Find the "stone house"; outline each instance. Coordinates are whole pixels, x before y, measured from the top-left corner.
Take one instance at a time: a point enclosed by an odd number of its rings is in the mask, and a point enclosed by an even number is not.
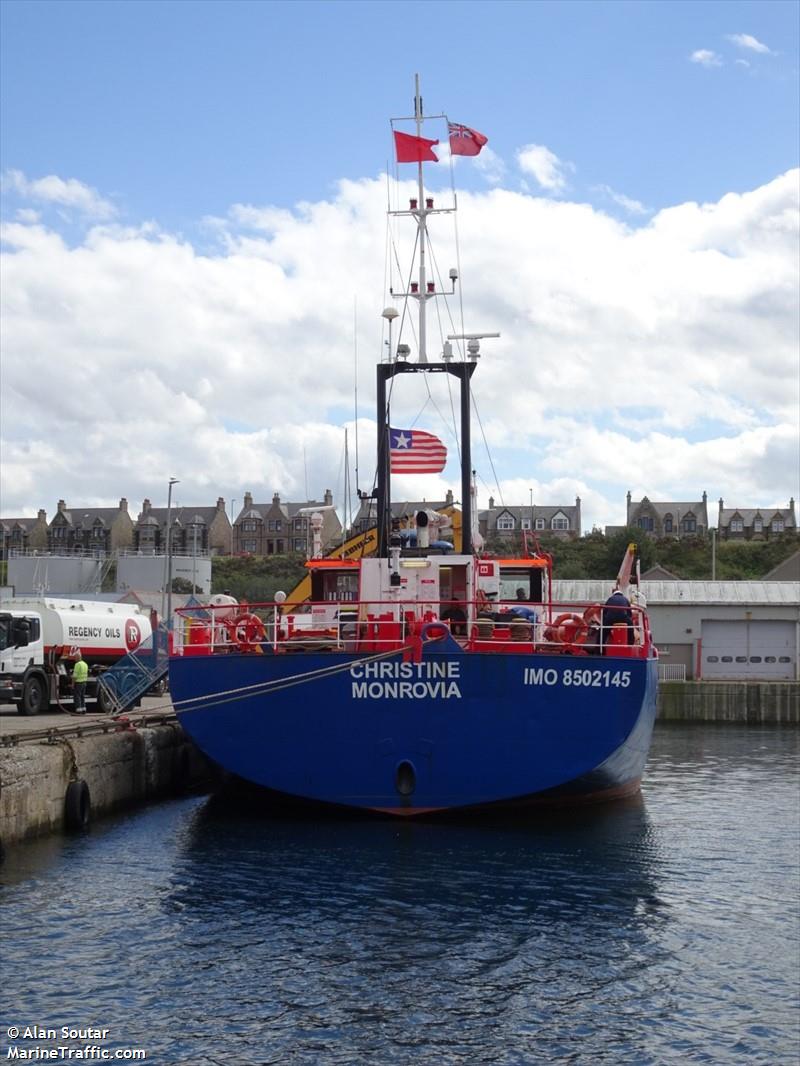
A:
[[[204,555],[229,554],[231,550],[231,524],[227,514],[224,498],[218,497],[215,506],[172,506],[170,514],[171,532],[171,552],[177,555]],[[167,507],[153,507],[149,499],[145,499],[135,525],[132,549],[142,554],[162,554],[166,553]]]
[[[478,520],[479,532],[485,540],[492,538],[501,538],[520,545],[522,531],[529,531],[552,534],[562,539],[575,539],[581,536],[581,499],[576,496],[574,505],[555,505],[551,506],[539,505],[530,506],[502,505],[496,508],[494,498],[490,496],[488,510],[479,511]]]
[[[36,518],[9,518],[0,520],[0,558],[8,558],[10,551],[24,552],[29,551],[46,551],[48,547],[48,527],[45,510],[40,509]]]
[[[707,492],[703,492],[701,500],[688,502],[669,501],[665,502],[651,501],[646,495],[639,501],[632,501],[630,490],[627,494],[627,526],[641,529],[654,539],[673,537],[677,539],[708,534]],[[610,527],[606,533],[612,532]]]
[[[122,497],[117,508],[98,508],[80,507],[68,510],[64,499],[58,500],[57,511],[49,525],[47,537],[47,550],[55,554],[107,555],[134,546],[133,522],[128,512],[128,500]]]
[[[767,540],[786,533],[797,533],[794,498],[790,499],[788,508],[724,508],[724,500],[720,497],[717,526],[719,537],[724,540]]]
[[[330,490],[325,490],[323,502],[311,500],[299,502],[282,501],[278,493],[274,494],[271,503],[254,503],[251,492],[245,492],[243,505],[233,524],[233,554],[250,554],[258,556],[278,555],[290,552],[309,554],[312,548],[311,518],[314,509],[318,508],[323,518],[321,536],[323,553],[340,541],[342,532],[341,524],[333,505],[333,498]]]

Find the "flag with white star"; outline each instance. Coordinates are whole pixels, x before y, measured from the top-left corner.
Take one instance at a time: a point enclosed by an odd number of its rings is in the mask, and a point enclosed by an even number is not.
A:
[[[443,470],[447,459],[447,450],[442,441],[426,431],[390,429],[390,473],[437,473]]]

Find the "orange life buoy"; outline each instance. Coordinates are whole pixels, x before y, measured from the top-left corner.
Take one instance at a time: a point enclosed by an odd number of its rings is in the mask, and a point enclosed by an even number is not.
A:
[[[245,614],[238,617],[224,620],[230,640],[236,644],[243,651],[248,652],[261,650],[260,646],[266,635],[266,631],[263,621],[256,614]]]

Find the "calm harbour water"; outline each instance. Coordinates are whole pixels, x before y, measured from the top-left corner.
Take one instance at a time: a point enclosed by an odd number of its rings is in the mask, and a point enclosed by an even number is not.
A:
[[[660,725],[656,732],[642,802],[516,824],[453,825],[254,817],[205,797],[180,800],[104,821],[82,838],[48,840],[11,849],[0,871],[0,1059],[10,1047],[104,1044],[108,1048],[144,1048],[150,1063],[298,1064],[759,1063],[795,1065],[800,1057],[800,796],[797,730]],[[108,1027],[107,1040],[8,1040],[8,1025]]]

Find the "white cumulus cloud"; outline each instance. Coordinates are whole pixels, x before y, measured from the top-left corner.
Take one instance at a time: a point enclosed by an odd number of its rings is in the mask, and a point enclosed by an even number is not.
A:
[[[768,46],[749,34],[740,33],[736,34],[727,35],[727,39],[738,47],[761,54],[774,54]]]
[[[11,190],[21,198],[37,202],[51,204],[74,210],[91,219],[98,220],[112,219],[118,211],[112,202],[104,198],[93,188],[75,179],[63,179],[55,175],[51,175],[36,179],[28,179],[22,171],[12,169],[3,174],[3,184],[6,189]]]
[[[710,68],[715,67],[719,67],[723,65],[723,60],[717,53],[712,50],[706,49],[698,49],[691,53],[690,58],[691,62]]]
[[[327,487],[342,504],[345,427],[354,453],[354,376],[359,368],[360,489],[370,490],[374,474],[374,368],[388,340],[381,311],[404,286],[411,234],[397,227],[398,267],[384,247],[386,181],[342,181],[331,198],[282,210],[268,204],[237,205],[208,227],[218,242],[212,251],[154,226],[93,225],[71,242],[36,216],[17,216],[4,226],[2,269],[3,364],[0,416],[3,516],[52,514],[57,500],[115,503],[125,495],[137,511],[144,496],[164,504],[168,476],[178,476],[180,502],[197,505],[252,492],[256,500],[320,498]],[[585,528],[623,521],[626,490],[647,481],[653,498],[696,499],[702,490],[742,506],[773,505],[798,495],[798,171],[791,171],[749,192],[728,194],[714,203],[679,203],[632,227],[589,205],[497,187],[459,194],[458,244],[449,214],[431,224],[429,266],[437,290],[449,289],[448,268],[459,263],[464,320],[429,316],[429,357],[437,358],[447,333],[500,332],[502,337],[485,341],[473,386],[481,423],[473,427],[473,455],[483,507],[489,495],[523,505],[532,486],[538,504],[569,504],[581,495]],[[429,393],[407,377],[395,386],[391,405],[394,424],[428,429],[445,439],[452,460],[440,476],[396,479],[396,499],[442,498],[448,487],[459,497],[457,422],[446,375],[431,375]],[[391,337],[416,349],[416,311],[396,320]],[[392,202],[406,203],[417,187],[411,180],[390,188]],[[437,207],[449,204],[447,188],[435,193]]]
[[[540,187],[548,192],[559,194],[567,188],[567,179],[564,171],[572,169],[572,165],[560,160],[556,154],[543,145],[530,144],[524,146],[517,151],[517,160],[519,168],[526,174],[530,175],[536,180]]]

